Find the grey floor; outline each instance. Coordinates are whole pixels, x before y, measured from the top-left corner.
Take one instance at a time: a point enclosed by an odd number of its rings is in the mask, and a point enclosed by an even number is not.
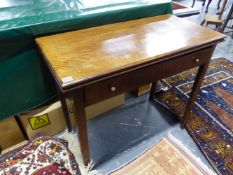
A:
[[[167,134],[170,133],[183,143],[195,156],[200,158],[208,167],[212,169],[210,165],[186,130],[180,128],[180,124],[173,114],[158,104],[148,101],[148,94],[147,94],[137,98],[129,95],[127,96],[125,105],[104,114],[88,122],[88,131],[92,161],[96,164],[93,169],[98,171],[102,174],[107,174],[127,163],[149,148],[158,143],[161,138]],[[214,53],[213,58],[224,57],[233,61],[233,41],[229,36],[226,41],[218,45]],[[202,11],[201,1],[197,1],[195,7],[201,9],[202,14],[186,18],[188,20],[198,23],[203,19],[203,9]],[[215,13],[216,4],[212,3],[209,9],[209,13]],[[190,5],[192,1],[186,0],[180,0],[181,3]]]

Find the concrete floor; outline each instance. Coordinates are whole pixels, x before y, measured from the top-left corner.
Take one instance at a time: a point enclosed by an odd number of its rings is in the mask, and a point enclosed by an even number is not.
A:
[[[148,94],[138,97],[138,98],[128,95],[126,100],[126,104],[110,112],[104,114],[88,122],[88,131],[90,146],[91,156],[95,165],[93,169],[98,171],[102,174],[106,174],[122,166],[139,155],[152,146],[159,142],[159,140],[168,133],[170,133],[183,143],[195,156],[200,158],[202,162],[212,169],[210,165],[186,130],[180,128],[180,124],[173,114],[158,104],[148,101]],[[232,61],[233,61],[233,40],[228,37],[226,41],[218,45],[214,53],[213,58],[224,57]],[[188,17],[185,19],[198,23],[202,20],[204,12],[199,15]],[[215,12],[215,3],[212,3],[209,9],[209,13]],[[202,10],[201,1],[197,1],[195,7]],[[180,0],[179,2],[186,4],[191,4],[191,1],[187,0]]]
[[[126,100],[126,104],[116,109],[89,121],[88,126],[89,130],[88,133],[90,145],[91,156],[95,165],[93,169],[98,171],[102,174],[106,174],[124,165],[160,141],[162,137],[169,133],[179,140],[181,141],[181,143],[198,157],[210,168],[211,167],[193,140],[189,135],[186,130],[180,128],[180,124],[173,114],[162,106],[154,102],[148,101],[148,94],[138,97],[128,96]]]

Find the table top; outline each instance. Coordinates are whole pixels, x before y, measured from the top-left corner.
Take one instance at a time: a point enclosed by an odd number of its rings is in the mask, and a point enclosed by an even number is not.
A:
[[[122,70],[131,68],[140,65],[159,60],[161,61],[168,56],[195,48],[216,43],[224,39],[225,35],[205,28],[183,19],[170,15],[163,15],[161,16],[146,18],[96,27],[75,31],[43,37],[37,38],[36,41],[49,67],[63,89],[72,85],[80,85],[85,82]]]

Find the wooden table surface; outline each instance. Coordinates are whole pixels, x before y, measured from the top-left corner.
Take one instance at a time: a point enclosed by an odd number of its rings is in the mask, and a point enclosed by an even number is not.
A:
[[[161,16],[153,17],[135,20],[119,23],[85,29],[54,35],[38,38],[36,40],[50,67],[54,73],[57,80],[62,88],[72,84],[79,85],[90,79],[129,67],[164,58],[174,53],[178,53],[193,47],[196,46],[206,45],[212,41],[221,40],[226,36],[219,33],[202,27],[186,20],[170,15],[163,15]]]

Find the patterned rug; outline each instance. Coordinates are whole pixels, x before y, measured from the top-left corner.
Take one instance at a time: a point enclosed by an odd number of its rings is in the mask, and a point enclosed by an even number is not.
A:
[[[207,73],[200,92],[191,114],[191,119],[187,125],[187,130],[218,173],[224,175],[228,175],[233,174],[233,63],[223,58],[212,60]],[[164,80],[165,84],[171,88],[167,91],[158,93],[155,98],[155,100],[172,109],[178,116],[182,116],[190,93],[197,69],[193,69],[193,70],[182,73]]]
[[[171,135],[168,135],[162,139],[158,144],[147,151],[139,157],[124,167],[117,171],[111,174],[112,175],[148,175],[153,174],[170,175],[174,174],[175,175],[195,175],[200,174],[207,175],[211,175],[214,173],[208,169],[205,165],[196,158],[182,145]]]
[[[25,145],[18,148],[5,154],[0,156],[0,174],[9,175],[32,175],[30,174],[37,175],[61,175],[59,174],[68,175],[81,175],[78,165],[75,160],[73,155],[68,148],[68,144],[65,140],[59,139],[52,137],[46,136],[42,136],[44,137],[39,137],[29,142]]]

